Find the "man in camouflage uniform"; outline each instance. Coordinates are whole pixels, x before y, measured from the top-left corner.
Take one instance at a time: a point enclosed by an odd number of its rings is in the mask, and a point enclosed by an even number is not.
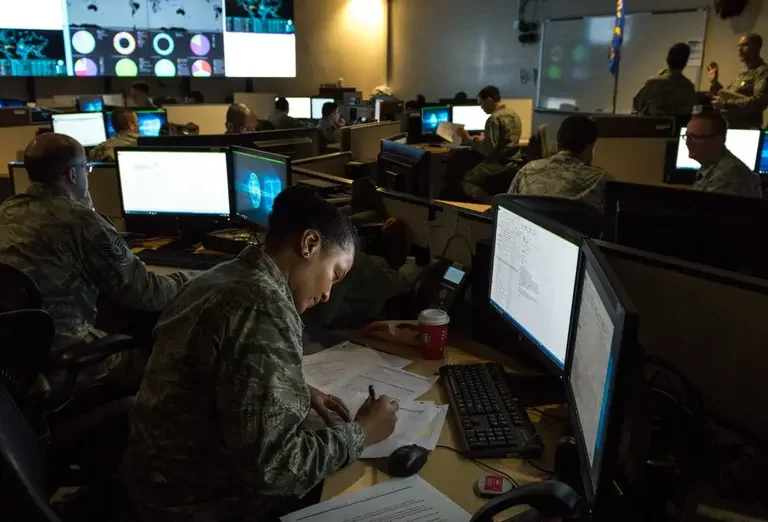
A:
[[[763,42],[760,34],[750,33],[741,38],[738,45],[739,58],[746,68],[739,73],[736,78],[725,90],[738,93],[745,97],[738,99],[729,99],[720,95],[724,87],[719,81],[719,68],[714,62],[709,64],[708,71],[711,82],[710,92],[714,95],[713,104],[716,108],[723,110],[731,128],[761,128],[763,121],[763,113],[768,107],[768,65],[763,60],[760,55]]]
[[[91,150],[88,157],[89,161],[98,162],[115,162],[115,153],[114,149],[117,147],[133,147],[137,146],[137,140],[139,136],[139,127],[138,118],[135,112],[131,108],[118,107],[113,110],[111,121],[116,133],[115,135]]]
[[[460,134],[464,142],[480,153],[485,157],[484,162],[476,166],[465,175],[462,184],[462,188],[467,195],[476,201],[491,204],[493,195],[488,194],[483,186],[490,177],[502,174],[509,168],[515,168],[513,161],[518,152],[518,146],[522,130],[522,124],[519,115],[501,103],[501,95],[499,89],[493,86],[488,86],[481,90],[478,96],[478,101],[485,113],[490,115],[486,122],[483,139],[476,138],[472,139],[466,130],[461,129]]]
[[[97,300],[101,293],[111,300],[138,310],[160,311],[171,301],[187,278],[181,275],[159,276],[149,272],[145,266],[131,251],[113,227],[89,206],[87,162],[84,149],[75,139],[64,135],[49,133],[40,135],[29,144],[25,152],[25,164],[31,183],[26,193],[15,195],[0,205],[0,262],[11,265],[27,273],[36,283],[41,293],[44,309],[53,317],[55,324],[54,350],[103,337],[104,333],[94,327],[97,312]]]
[[[340,128],[346,124],[339,111],[338,105],[333,102],[326,102],[322,108],[322,117],[317,126],[321,136],[326,144],[339,143],[341,140]]]
[[[694,189],[707,192],[713,192],[748,197],[762,197],[760,182],[758,175],[731,153],[726,147],[725,143],[728,126],[726,121],[720,113],[712,111],[708,111],[694,116],[689,123],[687,128],[686,141],[690,157],[701,164],[701,168],[697,173]]]
[[[648,80],[635,97],[633,103],[634,109],[639,115],[658,116],[670,116],[691,115],[696,101],[696,89],[692,82],[682,74],[687,65],[690,54],[690,47],[682,42],[672,46],[668,52],[667,61],[668,68],[655,77]]]
[[[594,122],[587,117],[579,115],[571,115],[564,120],[557,134],[558,152],[550,158],[530,162],[519,171],[510,186],[509,193],[514,194],[536,195],[558,197],[579,201],[600,209],[603,201],[606,182],[612,180],[612,176],[605,170],[591,165],[594,147],[597,140],[598,132]]]

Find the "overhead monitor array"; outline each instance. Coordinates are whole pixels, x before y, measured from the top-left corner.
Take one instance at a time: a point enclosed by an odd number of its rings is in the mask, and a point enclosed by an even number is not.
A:
[[[0,26],[0,76],[227,77],[296,77],[296,61],[293,0],[26,0],[4,10]]]

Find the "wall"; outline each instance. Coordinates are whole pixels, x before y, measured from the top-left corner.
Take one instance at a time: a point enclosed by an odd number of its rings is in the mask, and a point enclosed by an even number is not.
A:
[[[336,83],[338,78],[343,77],[345,85],[357,87],[368,95],[375,86],[386,82],[387,16],[386,0],[295,0],[297,71],[297,77],[285,79],[254,79],[254,92],[273,92],[289,96],[315,95],[321,83]],[[104,79],[73,78],[35,79],[37,97],[49,97],[53,94],[90,94],[104,92]],[[245,79],[191,79],[192,89],[202,91],[208,102],[223,102],[225,97],[236,91],[245,91]],[[141,78],[150,84],[153,95],[179,96],[182,89],[182,80],[174,79]],[[13,96],[26,97],[26,78],[1,78],[0,83],[0,96]],[[117,92],[129,86],[136,79],[122,79],[114,78],[110,92]]]
[[[538,68],[539,45],[520,45],[514,25],[518,18],[518,0],[391,0],[392,34],[389,81],[398,96],[404,99],[413,99],[417,93],[422,93],[430,100],[451,96],[462,89],[472,96],[486,84],[497,84],[505,97],[535,97],[535,82],[521,83],[520,70]],[[763,0],[750,0],[749,8],[736,20],[722,21],[710,12],[705,45],[705,63],[716,61],[720,66],[721,76],[727,82],[742,68],[735,51],[739,35],[751,31],[762,33],[768,43],[768,3]],[[540,0],[537,19],[610,14],[615,10],[615,0]],[[629,12],[699,8],[713,5],[711,0],[633,0],[628,7]],[[702,89],[708,89],[708,82],[705,76],[702,80]],[[659,70],[666,65],[660,62]],[[768,58],[768,46],[764,54]]]

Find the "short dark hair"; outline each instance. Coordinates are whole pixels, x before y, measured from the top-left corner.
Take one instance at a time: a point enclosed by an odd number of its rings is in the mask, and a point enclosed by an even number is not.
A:
[[[717,135],[726,135],[728,130],[728,123],[725,117],[718,110],[709,109],[693,115],[691,119],[697,119],[709,121],[713,128],[713,132]]]
[[[31,181],[48,184],[56,181],[78,155],[85,152],[82,146],[77,140],[66,135],[49,133],[37,137],[29,143],[25,150],[24,161],[25,168]]]
[[[112,112],[112,124],[116,132],[120,132],[128,130],[132,118],[131,117],[135,112],[131,108],[121,107],[116,107]]]
[[[327,102],[323,104],[322,109],[322,117],[325,118],[329,116],[335,112],[338,108],[337,104],[333,102]]]
[[[670,48],[666,59],[669,69],[681,70],[685,68],[689,59],[691,50],[689,45],[684,43],[676,43]]]
[[[557,141],[558,149],[568,151],[574,154],[579,154],[596,143],[598,136],[598,130],[593,120],[587,116],[579,115],[571,115],[564,119],[557,134]]]
[[[150,92],[150,88],[148,83],[147,82],[139,81],[140,82],[135,82],[131,85],[131,89],[141,92],[148,95]]]
[[[488,99],[488,98],[492,99],[497,102],[501,101],[501,95],[500,91],[497,87],[493,86],[486,86],[479,92],[477,97],[482,100]]]
[[[280,97],[276,99],[275,104],[275,109],[279,111],[286,112],[290,111],[289,110],[289,103],[286,98],[282,97]]]
[[[198,90],[193,90],[188,92],[185,96],[185,98],[187,98],[192,99],[195,103],[199,103],[200,104],[204,103],[204,96],[202,92]]]
[[[747,33],[743,36],[745,37],[750,46],[755,47],[757,51],[761,50],[763,45],[763,39],[759,34],[755,33]]]
[[[466,92],[464,91],[460,91],[455,94],[454,99],[455,100],[464,101],[468,100],[468,96]]]
[[[269,229],[266,240],[267,244],[275,244],[290,236],[303,233],[307,230],[315,230],[321,235],[323,249],[334,247],[349,252],[354,250],[357,246],[357,233],[348,216],[337,207],[323,199],[314,188],[299,185],[286,188],[275,198],[272,212],[269,217]]]

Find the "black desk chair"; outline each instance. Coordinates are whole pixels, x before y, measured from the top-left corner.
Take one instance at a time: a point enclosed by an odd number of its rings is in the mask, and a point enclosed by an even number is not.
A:
[[[513,200],[530,210],[536,212],[562,224],[588,237],[598,237],[602,228],[602,218],[600,213],[596,208],[578,201],[555,197],[514,194],[504,194],[496,197]]]

